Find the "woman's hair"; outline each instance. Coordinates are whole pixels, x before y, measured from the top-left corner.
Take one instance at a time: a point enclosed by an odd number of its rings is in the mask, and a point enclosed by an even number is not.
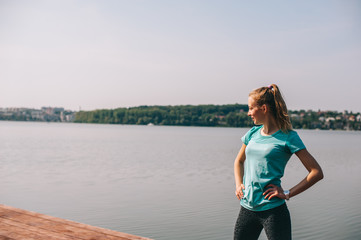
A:
[[[289,118],[286,104],[277,85],[276,84],[272,84],[267,87],[262,87],[254,90],[248,95],[255,100],[258,106],[265,104],[269,107],[270,111],[275,119],[278,126],[283,132],[287,132],[292,129],[292,125]]]

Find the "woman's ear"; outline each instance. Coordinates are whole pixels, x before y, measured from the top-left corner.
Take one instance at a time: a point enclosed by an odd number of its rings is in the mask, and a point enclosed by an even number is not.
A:
[[[263,104],[261,108],[264,113],[267,113],[268,111],[268,106],[265,104]]]

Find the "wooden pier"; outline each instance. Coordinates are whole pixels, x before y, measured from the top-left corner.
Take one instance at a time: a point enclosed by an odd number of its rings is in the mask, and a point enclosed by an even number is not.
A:
[[[58,240],[150,240],[150,239],[133,235],[88,225],[50,216],[3,205],[0,204],[0,240]]]

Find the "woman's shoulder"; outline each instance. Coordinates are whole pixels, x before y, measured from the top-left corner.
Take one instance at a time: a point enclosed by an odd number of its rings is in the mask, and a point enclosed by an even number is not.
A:
[[[263,126],[264,125],[255,125],[257,126],[253,126],[248,132],[248,135],[252,136],[253,134],[259,131],[260,131]]]
[[[298,132],[296,130],[292,129],[287,132],[287,133],[289,137],[293,137],[298,136]]]
[[[249,131],[250,132],[256,132],[262,128],[264,126],[262,125],[255,125],[257,126],[253,126]]]
[[[262,128],[262,125],[258,126],[254,126],[249,130],[247,132],[242,138],[243,143],[247,145],[248,145],[249,140],[251,139],[254,134]]]
[[[297,131],[293,130],[295,129],[284,130],[280,129],[278,132],[282,133],[284,135],[289,136],[293,136],[298,135]]]
[[[282,136],[283,136],[282,138],[287,142],[294,141],[295,139],[297,140],[301,139],[300,138],[298,134],[297,131],[296,131],[292,129],[286,132],[282,131],[279,131]]]
[[[304,148],[306,148],[302,140],[298,134],[295,130],[290,130],[288,133],[287,141],[286,142],[286,146],[288,146],[292,153],[296,152]]]

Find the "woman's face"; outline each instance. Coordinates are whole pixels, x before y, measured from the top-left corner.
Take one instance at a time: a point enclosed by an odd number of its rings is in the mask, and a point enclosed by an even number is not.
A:
[[[261,107],[257,105],[255,100],[251,97],[249,97],[248,100],[248,108],[249,106],[248,117],[249,115],[252,119],[254,123],[254,124],[259,125],[263,124],[263,119],[264,121],[265,114],[262,108],[263,107]]]

